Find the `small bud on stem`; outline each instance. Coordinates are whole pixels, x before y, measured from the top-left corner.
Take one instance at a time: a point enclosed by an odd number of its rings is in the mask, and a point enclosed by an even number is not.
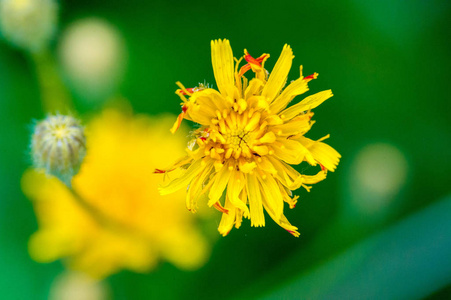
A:
[[[52,115],[41,121],[35,125],[31,143],[31,149],[34,167],[44,169],[47,174],[55,176],[69,186],[72,178],[78,171],[81,163],[86,153],[84,130],[80,123],[80,121],[70,116],[60,115]]]

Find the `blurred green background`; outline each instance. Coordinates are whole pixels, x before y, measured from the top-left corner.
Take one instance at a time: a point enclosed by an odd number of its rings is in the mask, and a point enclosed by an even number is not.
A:
[[[305,76],[318,71],[319,78],[309,84],[310,94],[331,88],[335,96],[315,110],[316,124],[307,136],[316,139],[330,133],[329,143],[343,155],[336,172],[314,187],[310,193],[299,189],[300,201],[295,209],[286,211],[287,218],[300,229],[301,237],[294,238],[269,220],[265,228],[251,228],[249,222],[216,243],[209,262],[199,271],[183,272],[164,262],[151,274],[137,274],[125,271],[106,279],[113,299],[182,298],[213,299],[246,298],[392,298],[418,298],[443,299],[451,293],[451,235],[450,212],[451,130],[449,97],[450,93],[451,48],[450,37],[451,1],[370,1],[356,0],[334,1],[119,1],[81,0],[60,2],[58,34],[51,45],[55,56],[64,30],[73,22],[88,17],[99,17],[113,25],[122,37],[127,55],[124,78],[117,92],[129,100],[136,112],[156,115],[165,112],[180,113],[179,99],[174,93],[177,80],[189,88],[205,80],[215,86],[210,57],[210,40],[220,38],[230,39],[235,58],[241,56],[245,47],[255,58],[264,52],[272,54],[265,67],[270,71],[286,42],[292,46],[295,57],[289,80],[299,77],[299,65],[303,64]],[[4,42],[0,46],[0,185],[0,290],[2,299],[46,299],[54,278],[64,270],[61,263],[39,264],[31,260],[27,252],[27,239],[38,228],[32,207],[20,190],[20,176],[30,164],[28,154],[31,120],[44,118],[35,69],[27,55]],[[77,110],[82,113],[99,112],[101,105],[75,91],[71,91]]]

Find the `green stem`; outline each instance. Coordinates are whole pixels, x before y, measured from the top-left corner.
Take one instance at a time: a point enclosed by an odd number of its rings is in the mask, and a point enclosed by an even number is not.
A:
[[[42,105],[45,112],[67,114],[74,111],[72,102],[70,99],[69,93],[63,84],[54,59],[48,50],[44,50],[44,51],[30,55],[35,66],[36,72],[40,87]]]

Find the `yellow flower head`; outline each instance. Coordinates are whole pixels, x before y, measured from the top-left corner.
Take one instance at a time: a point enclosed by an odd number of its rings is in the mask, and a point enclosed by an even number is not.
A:
[[[174,157],[182,155],[184,139],[166,135],[167,129],[172,122],[169,118],[151,118],[144,116],[134,117],[114,109],[108,109],[100,116],[92,120],[86,127],[87,145],[87,154],[78,174],[72,178],[72,190],[55,178],[33,171],[26,172],[22,181],[23,191],[33,202],[39,226],[39,230],[30,238],[29,249],[32,258],[40,262],[49,262],[63,257],[71,269],[85,272],[96,278],[102,278],[123,269],[144,272],[151,270],[160,259],[164,259],[183,269],[194,269],[204,265],[210,250],[207,242],[196,225],[196,220],[178,201],[184,198],[183,191],[165,198],[159,195],[157,188],[162,178],[152,172],[159,163],[169,163]]]
[[[165,173],[175,169],[183,170],[182,174],[160,189],[161,194],[168,194],[187,186],[188,190],[186,197],[188,209],[193,210],[199,198],[206,194],[209,204],[224,213],[218,229],[223,236],[227,235],[234,225],[238,228],[241,224],[243,216],[251,220],[251,226],[265,226],[263,207],[274,221],[295,236],[299,236],[297,228],[291,225],[283,214],[284,200],[293,209],[297,198],[292,196],[292,191],[302,186],[309,191],[309,184],[314,184],[324,179],[328,170],[334,171],[339,161],[340,155],[333,148],[322,142],[328,135],[316,141],[303,137],[313,124],[311,110],[332,96],[331,89],[309,96],[299,103],[287,107],[296,96],[308,91],[307,83],[317,77],[317,73],[306,77],[302,77],[302,66],[300,78],[292,82],[285,88],[293,57],[292,49],[286,44],[273,70],[269,75],[263,65],[270,55],[264,54],[255,59],[244,49],[244,58],[247,63],[239,69],[242,58],[234,61],[232,50],[228,40],[216,40],[211,42],[212,63],[218,91],[204,86],[186,90],[179,82],[180,89],[176,92],[183,100],[181,113],[170,131],[175,132],[184,118],[202,125],[194,133],[195,137],[188,147],[188,154]],[[304,161],[314,166],[319,164],[322,168],[315,176],[302,175],[289,165],[297,165]],[[243,75],[251,69],[255,75],[250,81]],[[225,194],[225,204],[221,203],[222,194]]]

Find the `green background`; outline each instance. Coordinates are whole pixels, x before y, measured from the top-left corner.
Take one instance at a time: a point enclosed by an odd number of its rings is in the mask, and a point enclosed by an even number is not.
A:
[[[318,298],[345,295],[381,298],[442,298],[451,293],[451,227],[445,212],[449,215],[451,126],[449,106],[451,58],[450,29],[451,3],[446,1],[365,1],[361,0],[329,1],[118,1],[80,0],[60,2],[59,34],[73,21],[92,16],[104,18],[118,28],[124,39],[128,54],[128,65],[120,93],[130,101],[136,112],[154,115],[165,112],[180,113],[179,99],[174,93],[177,80],[189,87],[205,80],[215,86],[210,55],[210,39],[229,38],[235,57],[241,56],[245,47],[255,58],[264,52],[272,54],[265,67],[271,70],[285,42],[292,46],[295,57],[289,80],[299,77],[298,65],[304,65],[304,75],[319,72],[318,79],[310,83],[310,94],[331,88],[335,96],[314,110],[316,123],[307,136],[316,139],[330,133],[329,143],[343,155],[336,173],[329,173],[327,180],[315,185],[310,193],[299,189],[300,201],[296,208],[286,212],[288,219],[300,229],[301,236],[295,239],[267,218],[266,228],[251,228],[248,221],[215,244],[209,261],[200,271],[183,272],[164,262],[151,274],[137,274],[124,271],[107,279],[114,299],[182,298],[213,299],[275,297]],[[31,121],[46,116],[40,105],[39,88],[34,68],[26,54],[2,42],[0,48],[0,278],[0,299],[46,299],[53,279],[63,270],[61,263],[39,264],[31,260],[27,252],[27,239],[38,228],[31,204],[20,191],[20,176],[29,165],[28,146]],[[391,201],[398,202],[384,218],[371,217],[367,212],[349,214],[343,213],[351,195],[353,163],[360,150],[368,144],[381,142],[393,145],[402,152],[408,163],[406,180]],[[90,105],[79,96],[74,95],[76,107],[82,113],[99,111],[98,105]],[[386,245],[375,252],[367,243],[375,240]],[[381,259],[372,265],[365,259],[355,259],[358,255]],[[387,289],[385,275],[398,285]],[[431,210],[435,202],[444,204]],[[385,266],[386,273],[374,269]],[[435,241],[430,232],[439,233]],[[57,37],[52,46],[54,51],[58,43]],[[394,290],[407,291],[397,295]],[[412,214],[420,217],[409,220]]]

